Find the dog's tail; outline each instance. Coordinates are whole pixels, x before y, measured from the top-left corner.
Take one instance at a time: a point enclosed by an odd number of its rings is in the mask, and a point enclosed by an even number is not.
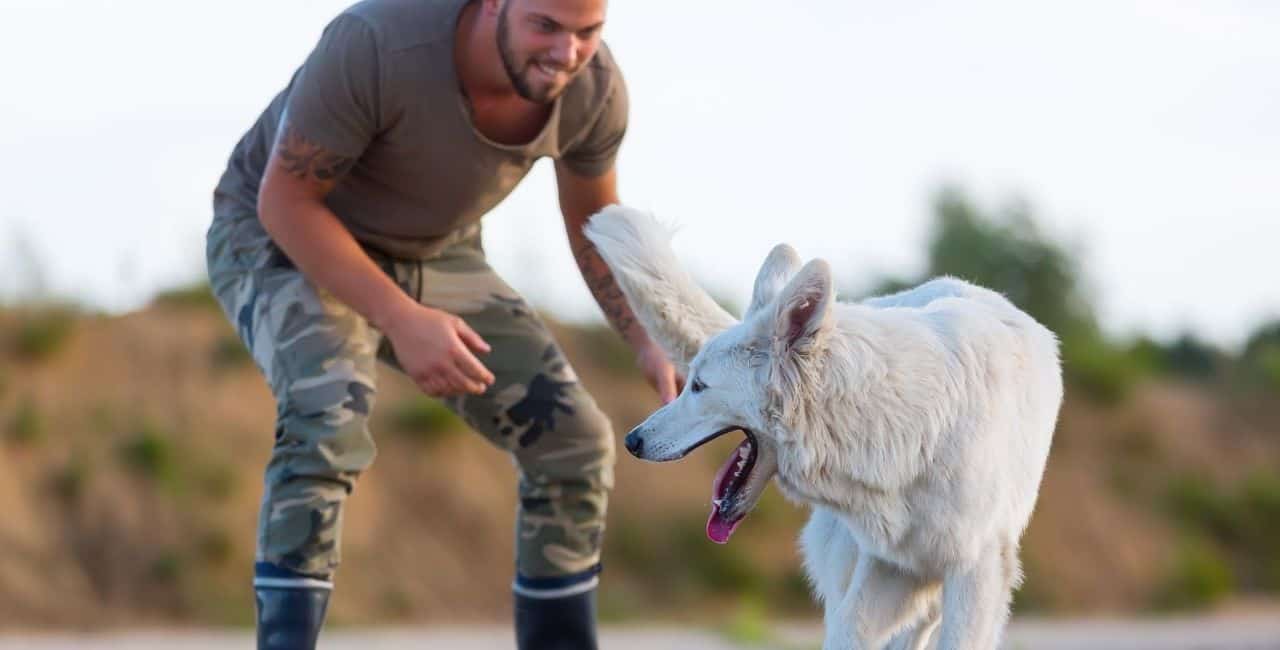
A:
[[[687,366],[707,339],[735,324],[737,320],[717,304],[704,289],[697,285],[676,258],[670,244],[671,232],[650,215],[631,208],[613,204],[592,216],[583,231],[611,270],[633,311],[646,329],[683,373],[687,373]]]

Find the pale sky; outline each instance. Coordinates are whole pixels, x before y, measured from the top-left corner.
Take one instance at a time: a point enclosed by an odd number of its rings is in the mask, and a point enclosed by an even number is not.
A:
[[[1106,328],[1116,334],[1144,330],[1166,338],[1188,328],[1232,346],[1266,318],[1280,317],[1280,5],[1264,0],[1084,0],[1068,3],[907,1],[613,0],[605,35],[626,76],[632,100],[631,127],[618,162],[623,200],[681,226],[674,245],[686,264],[716,292],[745,303],[757,265],[774,243],[789,241],[806,257],[827,257],[844,285],[863,286],[880,274],[916,275],[922,267],[931,192],[944,180],[963,184],[985,207],[1026,196],[1047,231],[1084,249],[1086,271]],[[322,0],[224,0],[217,2],[0,0],[0,242],[0,298],[13,298],[25,285],[19,239],[40,258],[50,290],[116,312],[138,307],[160,288],[201,278],[210,193],[233,146],[307,53],[327,21],[349,2]],[[549,166],[542,162],[516,192],[484,221],[491,264],[536,305],[572,319],[599,318],[565,244]]]

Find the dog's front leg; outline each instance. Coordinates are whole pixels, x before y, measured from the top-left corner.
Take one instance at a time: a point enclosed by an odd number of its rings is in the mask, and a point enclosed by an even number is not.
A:
[[[829,603],[826,612],[826,639],[823,650],[880,650],[885,648],[895,634],[905,628],[915,626],[925,615],[938,597],[939,584],[908,573],[897,566],[863,553],[859,556],[848,591],[834,610]],[[926,640],[931,630],[925,629]]]
[[[996,547],[986,551],[975,566],[967,570],[948,575],[944,582],[942,600],[942,620],[938,650],[991,650],[996,648],[1008,617],[1012,585],[1015,576],[1007,570],[1001,553]]]
[[[890,642],[887,650],[927,650],[930,646],[931,639],[941,622],[941,599],[940,588],[929,598],[930,603],[924,616],[919,620],[900,631]]]

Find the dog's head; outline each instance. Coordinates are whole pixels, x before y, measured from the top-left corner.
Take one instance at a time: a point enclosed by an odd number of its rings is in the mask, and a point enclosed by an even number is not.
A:
[[[632,307],[650,332],[687,372],[684,389],[675,400],[654,413],[626,436],[626,448],[639,459],[661,462],[679,459],[698,447],[726,433],[742,430],[746,437],[716,475],[707,533],[713,541],[724,543],[761,496],[770,479],[777,473],[779,450],[791,434],[781,412],[796,394],[815,384],[811,377],[821,370],[820,356],[832,323],[833,294],[830,267],[820,259],[803,266],[795,250],[784,244],[773,248],[757,275],[750,305],[741,323],[705,305],[713,304],[674,261],[664,237],[610,238],[607,233],[651,231],[655,224],[649,216],[621,209],[594,217],[587,232],[611,266]],[[717,327],[686,327],[681,321]]]

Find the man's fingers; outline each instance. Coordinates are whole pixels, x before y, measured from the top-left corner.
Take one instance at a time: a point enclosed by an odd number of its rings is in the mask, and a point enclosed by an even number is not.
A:
[[[663,404],[667,404],[674,400],[677,394],[675,376],[674,370],[668,367],[659,372],[657,379],[657,390]]]
[[[443,372],[450,391],[450,395],[458,395],[466,393],[472,393],[483,392],[484,386],[482,383],[469,377],[454,363]]]
[[[488,386],[493,384],[495,379],[492,373],[465,347],[458,347],[453,356],[454,364],[458,371],[468,379],[482,385],[478,392],[482,392]]]
[[[491,351],[490,346],[464,321],[458,318],[457,325],[457,333],[468,348],[476,353],[487,354]]]

